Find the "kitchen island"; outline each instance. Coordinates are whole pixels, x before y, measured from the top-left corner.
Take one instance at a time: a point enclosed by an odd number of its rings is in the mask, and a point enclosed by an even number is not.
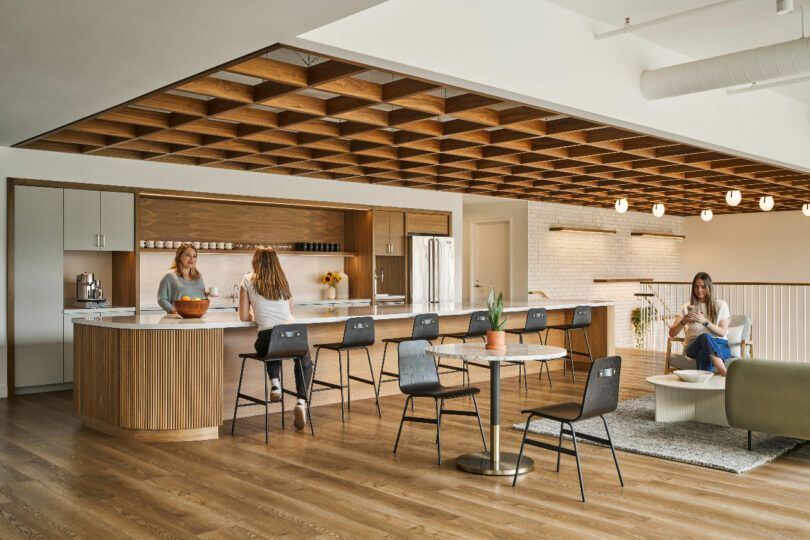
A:
[[[155,313],[123,316],[103,316],[74,320],[74,409],[81,415],[84,425],[114,436],[154,442],[200,440],[217,438],[223,419],[232,416],[240,365],[238,353],[252,351],[257,330],[254,322],[239,321],[237,312],[209,312],[202,319],[185,319]],[[307,324],[310,345],[341,341],[345,322],[349,317],[370,316],[375,320],[376,343],[370,350],[376,379],[379,373],[383,350],[382,338],[410,335],[415,314],[428,312],[439,313],[441,332],[458,332],[467,330],[470,312],[487,309],[485,304],[460,303],[449,305],[423,305],[417,304],[339,307],[330,309],[319,307],[297,307],[292,311],[297,323]],[[594,320],[589,331],[591,349],[594,357],[614,354],[613,303],[605,301],[561,300],[538,300],[525,302],[505,302],[505,312],[510,315],[508,327],[515,328],[525,324],[525,313],[534,306],[548,309],[548,325],[570,321],[575,305],[591,305]],[[263,390],[262,365],[246,366],[243,392],[258,395]],[[319,361],[318,379],[339,381],[335,353],[323,352]],[[339,401],[339,392],[319,392],[313,399],[312,407]],[[373,389],[367,385],[356,385],[352,393],[353,400],[373,397]],[[359,358],[351,372],[362,377],[368,377],[366,358]],[[488,379],[487,370],[473,368],[470,373],[472,381]],[[380,395],[399,393],[396,383],[386,383],[380,389]],[[396,368],[396,348],[388,348],[387,369]],[[561,332],[552,332],[549,343],[562,346]],[[241,408],[239,416],[262,414],[257,408]],[[284,366],[287,381],[293,381],[292,364]],[[580,343],[574,336],[574,350],[585,350],[584,340]],[[461,376],[452,376],[451,384],[458,384]],[[528,364],[530,372],[539,368]]]

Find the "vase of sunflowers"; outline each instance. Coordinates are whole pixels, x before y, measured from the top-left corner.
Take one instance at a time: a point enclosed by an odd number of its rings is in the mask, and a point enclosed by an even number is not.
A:
[[[320,281],[327,286],[325,290],[325,295],[326,299],[330,300],[334,300],[336,297],[336,290],[335,286],[342,280],[342,278],[339,272],[328,271],[327,273],[320,277]]]

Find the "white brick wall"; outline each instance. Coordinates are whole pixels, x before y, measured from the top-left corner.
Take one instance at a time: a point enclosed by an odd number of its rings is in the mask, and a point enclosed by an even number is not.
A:
[[[622,283],[602,284],[592,282],[596,278],[651,278],[655,280],[681,280],[683,276],[683,240],[639,237],[631,237],[629,233],[638,231],[677,234],[684,234],[684,219],[672,216],[654,217],[651,212],[630,212],[619,214],[613,210],[538,202],[530,202],[528,208],[528,290],[541,290],[551,298],[564,299],[601,299],[614,301],[616,305],[616,346],[621,347],[633,347],[631,316],[632,309],[639,305],[634,293],[639,291],[639,283]],[[548,228],[557,226],[617,230],[615,235],[568,232],[551,232]]]

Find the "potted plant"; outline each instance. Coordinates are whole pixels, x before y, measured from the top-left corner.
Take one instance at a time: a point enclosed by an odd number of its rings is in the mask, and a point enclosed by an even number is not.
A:
[[[486,344],[486,349],[493,350],[505,349],[505,333],[503,329],[506,322],[510,316],[503,317],[503,292],[499,293],[498,297],[496,302],[494,288],[492,285],[487,301],[488,309],[488,317],[491,329],[487,331]]]
[[[320,278],[320,282],[327,285],[326,292],[326,298],[329,300],[334,300],[336,297],[336,291],[335,286],[343,279],[339,272],[329,271]]]

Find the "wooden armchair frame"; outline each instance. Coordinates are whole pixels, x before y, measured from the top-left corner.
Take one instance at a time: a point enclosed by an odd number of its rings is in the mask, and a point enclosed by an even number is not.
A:
[[[668,337],[665,362],[665,369],[664,373],[666,374],[670,373],[670,358],[672,354],[672,343],[677,342],[684,343],[684,337],[677,336],[675,337]],[[747,358],[753,358],[753,329],[750,330],[751,338],[748,340],[742,338],[740,345],[741,358],[746,358],[746,346],[749,350]]]

